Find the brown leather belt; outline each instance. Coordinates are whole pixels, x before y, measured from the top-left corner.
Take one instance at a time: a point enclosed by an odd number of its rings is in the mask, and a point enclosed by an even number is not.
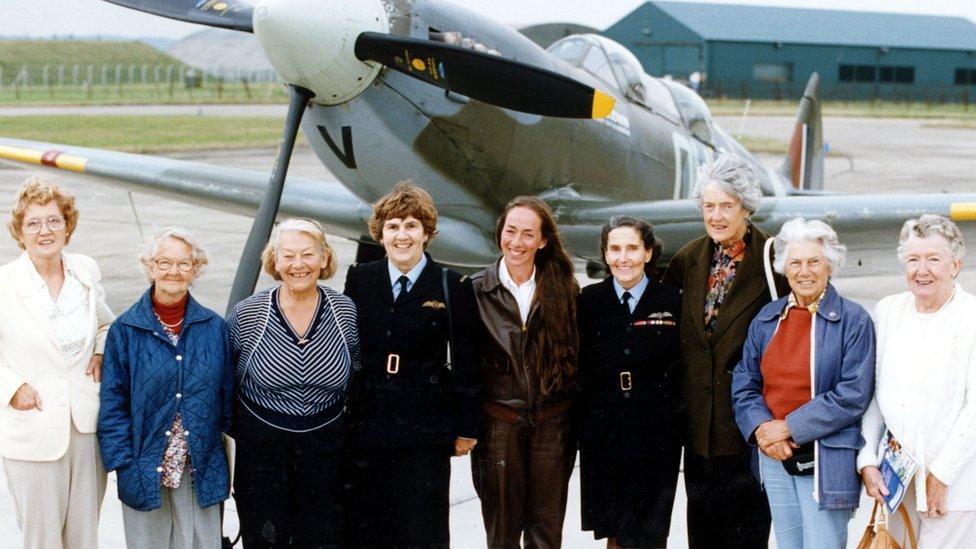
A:
[[[572,399],[567,399],[536,412],[530,412],[526,410],[518,410],[490,401],[482,401],[482,408],[488,415],[497,420],[512,425],[530,425],[534,426],[545,422],[562,413],[567,411],[572,405]]]

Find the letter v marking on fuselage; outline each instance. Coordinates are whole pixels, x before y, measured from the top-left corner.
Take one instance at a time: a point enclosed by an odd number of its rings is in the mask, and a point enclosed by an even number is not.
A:
[[[350,126],[344,126],[341,128],[342,140],[342,151],[329,134],[326,128],[319,124],[317,128],[322,137],[335,155],[348,169],[358,169],[355,158],[352,137],[352,130]]]

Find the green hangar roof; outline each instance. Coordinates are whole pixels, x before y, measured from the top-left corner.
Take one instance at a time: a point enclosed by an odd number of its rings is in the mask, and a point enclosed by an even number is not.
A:
[[[962,17],[957,17],[871,12],[789,8],[749,5],[694,3],[661,1],[649,2],[707,41],[761,42],[774,42],[801,44],[837,45],[948,50],[976,50],[976,24]],[[631,15],[637,15],[643,8],[639,8]]]

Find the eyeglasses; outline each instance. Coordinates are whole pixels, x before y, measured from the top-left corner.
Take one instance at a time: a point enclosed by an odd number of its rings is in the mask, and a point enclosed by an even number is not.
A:
[[[33,218],[28,220],[24,223],[23,228],[24,233],[29,234],[37,234],[41,232],[42,228],[45,224],[49,230],[53,232],[59,231],[65,228],[65,218],[58,216],[51,216],[45,219]]]
[[[189,272],[193,270],[195,264],[193,260],[189,259],[184,259],[176,260],[165,257],[153,259],[153,261],[158,268],[163,271],[169,271],[175,265],[179,271],[185,272]]]

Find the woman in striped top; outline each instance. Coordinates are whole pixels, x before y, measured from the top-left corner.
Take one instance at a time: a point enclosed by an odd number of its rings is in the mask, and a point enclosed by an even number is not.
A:
[[[359,362],[356,310],[351,300],[317,281],[331,277],[336,269],[334,254],[319,223],[304,219],[289,219],[278,225],[261,257],[265,271],[282,283],[249,297],[237,305],[228,321],[236,360],[237,395],[232,432],[237,444],[234,490],[245,547],[330,547],[338,544],[339,464],[345,449],[344,411],[346,388],[351,372]]]

